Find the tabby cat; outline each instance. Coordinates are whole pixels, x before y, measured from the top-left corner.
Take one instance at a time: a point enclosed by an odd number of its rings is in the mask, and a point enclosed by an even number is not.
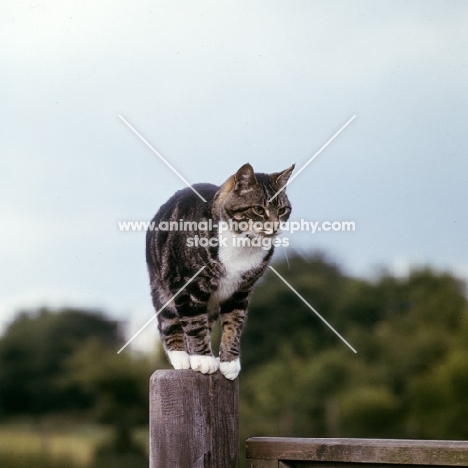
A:
[[[255,173],[250,164],[245,164],[220,187],[210,184],[194,184],[194,188],[207,202],[203,202],[190,188],[178,191],[161,207],[153,219],[153,225],[160,228],[147,230],[146,255],[153,304],[157,313],[202,267],[206,267],[158,314],[159,331],[167,357],[175,369],[192,369],[208,375],[219,370],[227,379],[235,379],[240,371],[240,337],[247,311],[250,294],[255,283],[263,274],[273,253],[275,237],[279,232],[278,225],[289,218],[291,206],[284,189],[269,203],[270,198],[286,185],[295,165],[282,172],[269,174]],[[218,359],[213,356],[211,345],[211,328],[220,316],[222,334]],[[179,229],[185,224],[188,230]]]

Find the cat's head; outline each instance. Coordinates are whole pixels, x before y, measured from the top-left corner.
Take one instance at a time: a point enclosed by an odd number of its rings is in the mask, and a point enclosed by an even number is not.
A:
[[[255,173],[251,165],[246,163],[220,187],[215,199],[215,208],[220,219],[233,225],[237,233],[244,233],[251,236],[259,235],[269,237],[277,235],[280,223],[288,220],[291,210],[291,205],[284,188],[295,166],[294,164],[284,171],[270,174]],[[246,230],[246,223],[250,227]]]

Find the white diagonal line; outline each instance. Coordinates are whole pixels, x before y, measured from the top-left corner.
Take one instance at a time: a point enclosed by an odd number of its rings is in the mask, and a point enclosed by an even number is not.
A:
[[[301,296],[272,266],[268,266],[289,288],[308,306],[326,325],[345,343],[354,353],[358,352],[351,346],[349,342],[338,333],[320,314]]]
[[[171,297],[171,299],[166,302],[156,314],[151,317],[140,330],[135,333],[132,337],[117,353],[118,354],[126,348],[143,330],[150,323],[154,320],[161,311],[165,309],[168,304],[172,301],[187,287],[189,283],[193,281],[205,267],[205,265],[199,269],[195,275],[190,278],[180,290]]]
[[[206,202],[205,198],[176,170],[149,142],[124,118],[120,113],[118,116],[137,136],[157,155],[176,175],[190,188],[205,202]]]
[[[308,160],[306,164],[293,175],[284,186],[273,195],[268,201],[269,202],[276,198],[281,191],[285,190],[288,185],[314,160],[337,136],[356,118],[355,114],[345,125],[343,125],[339,131],[335,133],[333,137],[325,144]]]

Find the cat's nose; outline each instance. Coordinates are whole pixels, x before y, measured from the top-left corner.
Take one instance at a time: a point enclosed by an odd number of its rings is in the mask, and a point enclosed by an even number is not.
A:
[[[279,229],[279,218],[276,216],[271,216],[271,221],[273,228],[274,232],[276,233]]]
[[[265,228],[265,233],[269,235],[274,235],[278,232],[279,228],[279,223],[277,219],[275,220],[270,218],[268,222],[266,223]]]

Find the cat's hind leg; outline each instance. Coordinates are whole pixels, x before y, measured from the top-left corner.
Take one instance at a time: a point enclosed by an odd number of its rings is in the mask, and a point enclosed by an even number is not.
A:
[[[211,348],[211,338],[209,321],[206,312],[198,315],[192,316],[182,315],[180,319],[185,335],[185,340],[186,348],[188,352],[190,361],[190,367],[194,370],[206,374],[211,374],[217,371],[219,367],[219,361],[213,356]],[[179,315],[181,314],[179,309]]]
[[[178,317],[176,309],[167,307],[158,314],[159,330],[164,349],[169,361],[174,368],[175,369],[188,369],[191,367],[188,353],[185,351],[184,338],[184,333]]]
[[[199,290],[193,288],[190,294],[185,297],[181,294],[177,308],[178,315],[184,332],[186,350],[189,354],[190,366],[193,370],[206,374],[211,374],[217,371],[219,367],[219,361],[212,355],[211,340],[211,330],[216,318],[216,314],[207,313],[207,303],[202,299],[203,295]]]
[[[157,315],[158,323],[158,328],[163,347],[168,360],[175,369],[189,369],[190,365],[189,356],[185,349],[184,334],[177,312],[177,310],[173,302],[168,302],[170,295],[159,287],[159,282],[156,280],[151,290],[152,301]]]

